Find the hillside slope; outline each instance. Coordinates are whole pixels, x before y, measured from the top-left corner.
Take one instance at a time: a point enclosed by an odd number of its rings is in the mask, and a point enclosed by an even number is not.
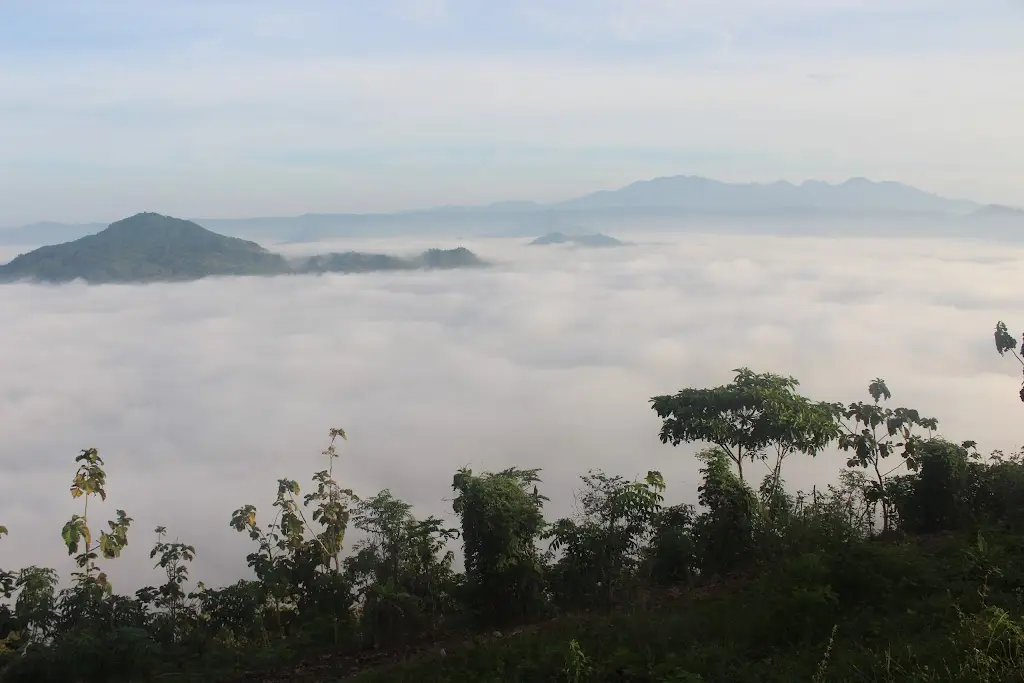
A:
[[[62,283],[80,279],[92,284],[188,281],[213,276],[268,276],[290,274],[355,273],[378,271],[480,267],[488,264],[466,248],[430,249],[413,258],[356,252],[328,253],[288,262],[282,255],[271,252],[254,242],[218,234],[189,221],[152,213],[143,213],[114,223],[101,232],[61,244],[43,247],[19,256],[0,268],[0,282],[28,281]]]
[[[270,275],[289,272],[290,268],[282,256],[268,251],[256,243],[211,232],[192,222],[154,213],[142,213],[113,223],[101,232],[66,243],[43,247],[19,256],[0,268],[0,282],[24,279],[57,283],[82,279],[90,283],[143,282],[191,280],[209,276],[246,275]]]

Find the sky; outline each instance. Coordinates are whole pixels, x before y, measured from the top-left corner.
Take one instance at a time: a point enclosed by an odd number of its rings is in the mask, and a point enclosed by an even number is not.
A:
[[[667,502],[695,502],[699,477],[694,445],[674,448],[658,441],[660,422],[648,403],[652,396],[729,382],[736,367],[794,375],[811,399],[848,402],[868,400],[867,385],[878,376],[888,381],[893,407],[906,406],[938,419],[941,434],[954,441],[976,440],[982,453],[1021,446],[1020,366],[995,352],[991,330],[1003,318],[1017,336],[1024,249],[1018,245],[931,240],[658,234],[629,236],[636,246],[597,250],[523,246],[526,240],[482,239],[462,243],[497,266],[484,270],[201,280],[178,284],[86,286],[6,285],[0,289],[0,320],[5,320],[0,395],[5,437],[0,442],[0,522],[11,530],[0,542],[0,566],[37,564],[57,568],[66,580],[73,568],[59,537],[63,522],[81,508],[68,494],[79,449],[97,447],[106,464],[108,500],[88,508],[98,527],[121,507],[134,519],[125,556],[103,563],[119,591],[130,592],[159,578],[148,555],[157,525],[198,550],[193,576],[215,587],[244,577],[252,541],[227,526],[233,510],[251,502],[265,521],[280,477],[296,478],[308,491],[332,426],[348,431],[335,472],[338,479],[364,497],[388,487],[419,514],[451,517],[452,474],[466,464],[477,472],[514,466],[540,467],[548,520],[570,513],[577,476],[594,467],[631,478],[657,468],[668,481]],[[782,469],[790,492],[832,482],[846,458],[832,450],[812,459],[794,456]],[[456,242],[395,240],[290,246],[289,253],[348,249],[402,253]],[[768,470],[748,464],[745,472],[758,478]]]
[[[513,199],[553,201],[660,175],[697,174],[730,181],[841,180],[854,176],[903,181],[950,196],[1024,206],[1024,3],[1020,0],[336,0],[175,0],[0,0],[0,227],[41,220],[110,221],[144,210],[200,218],[355,211],[384,211]]]

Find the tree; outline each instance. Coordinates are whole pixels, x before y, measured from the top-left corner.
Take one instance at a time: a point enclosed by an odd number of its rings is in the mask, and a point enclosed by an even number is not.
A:
[[[958,445],[939,438],[935,438],[922,442],[918,456],[920,467],[916,477],[904,477],[910,480],[906,492],[896,501],[900,506],[901,523],[904,529],[917,533],[929,533],[959,529],[973,521],[979,511],[974,509],[973,465],[979,458],[974,442],[968,441]]]
[[[482,620],[500,624],[522,618],[537,612],[543,599],[543,577],[537,542],[545,525],[541,509],[545,497],[537,492],[538,469],[510,468],[500,472],[475,475],[467,468],[462,468],[454,476],[452,486],[457,495],[453,502],[453,511],[461,518],[468,602]]]
[[[643,481],[628,482],[621,477],[610,477],[602,472],[592,472],[582,477],[585,487],[580,498],[582,508],[576,518],[559,519],[545,532],[544,537],[551,540],[550,550],[564,552],[554,569],[556,598],[565,605],[597,601],[609,604],[634,572],[643,557],[646,544],[653,532],[653,525],[661,510],[665,485],[662,475],[655,471],[649,472]]]
[[[337,455],[335,442],[338,437],[347,438],[343,429],[334,428],[329,431],[330,444],[321,454],[329,458],[328,468],[314,473],[313,480],[317,485],[317,490],[304,496],[300,506],[299,499],[301,492],[299,484],[292,479],[279,479],[277,496],[272,506],[279,510],[264,530],[257,523],[257,508],[250,504],[234,510],[229,525],[239,532],[245,532],[260,545],[257,551],[247,556],[247,561],[256,574],[273,608],[279,631],[284,635],[284,614],[299,615],[304,604],[309,615],[315,611],[326,612],[330,617],[336,643],[340,634],[339,613],[347,613],[351,600],[351,592],[343,573],[340,555],[350,515],[350,505],[358,499],[350,489],[342,489],[333,476],[333,465]],[[315,503],[311,519],[320,524],[321,530],[316,532],[305,516],[304,509]]]
[[[891,492],[887,490],[888,476],[904,465],[911,470],[918,470],[918,449],[922,440],[920,436],[913,433],[915,427],[926,429],[930,436],[937,428],[937,419],[922,417],[917,410],[903,407],[892,409],[881,406],[880,401],[891,399],[891,393],[883,379],[877,378],[869,384],[868,390],[872,399],[871,403],[859,402],[850,404],[843,411],[843,424],[844,432],[839,439],[840,449],[854,453],[847,461],[847,467],[861,467],[872,470],[875,477],[865,495],[871,504],[881,504],[883,516],[883,532],[893,529]],[[895,467],[885,470],[881,462],[897,451],[902,459]]]
[[[434,517],[418,521],[412,516],[410,505],[394,497],[386,488],[372,498],[359,501],[353,515],[354,526],[367,534],[367,538],[354,546],[355,554],[346,559],[346,572],[363,597],[362,616],[364,634],[376,648],[384,644],[394,644],[402,638],[434,624],[451,606],[450,594],[455,582],[451,566],[455,556],[445,549],[445,541],[459,536],[457,530],[445,528],[443,521]]]
[[[151,604],[160,611],[159,621],[166,626],[166,633],[171,643],[179,640],[185,628],[189,612],[185,587],[189,577],[188,563],[193,562],[195,555],[195,547],[178,541],[170,542],[165,541],[167,530],[161,526],[154,529],[157,539],[150,553],[151,560],[159,556],[155,568],[163,569],[167,581],[160,586],[140,589],[136,594],[139,600],[145,604]]]
[[[660,437],[662,443],[705,442],[717,446],[736,467],[739,480],[744,481],[743,461],[766,460],[766,449],[774,449],[773,479],[778,482],[782,461],[791,453],[802,452],[813,456],[838,437],[837,412],[834,405],[811,401],[795,392],[799,383],[795,378],[769,373],[755,373],[746,368],[736,369],[734,381],[727,385],[703,389],[689,388],[672,395],[657,396],[651,399],[652,407],[663,421]]]
[[[79,571],[73,574],[73,587],[65,592],[64,600],[81,614],[95,616],[95,609],[103,598],[111,594],[112,588],[105,573],[99,570],[95,562],[100,555],[106,559],[118,558],[127,543],[127,532],[133,520],[127,516],[124,510],[116,510],[116,520],[108,521],[109,531],[103,530],[95,540],[89,524],[89,499],[98,495],[102,502],[106,500],[106,474],[103,468],[104,463],[95,448],[82,450],[75,460],[79,465],[70,490],[73,499],[83,498],[83,511],[81,515],[74,514],[64,526],[61,534],[70,555],[74,555]]]
[[[699,503],[704,510],[696,520],[695,532],[699,549],[701,571],[711,574],[723,574],[735,570],[749,553],[753,539],[754,517],[757,511],[755,495],[730,468],[728,451],[717,447],[701,450],[696,456],[705,464],[702,469],[703,483],[698,487]]]
[[[1021,363],[1023,373],[1024,371],[1024,339],[1021,344],[1020,353],[1016,352],[1017,343],[1013,335],[1009,333],[1005,324],[1000,320],[996,325],[994,337],[997,350],[1001,356],[1008,352]],[[1024,402],[1024,381],[1022,385],[1019,395],[1022,402]]]

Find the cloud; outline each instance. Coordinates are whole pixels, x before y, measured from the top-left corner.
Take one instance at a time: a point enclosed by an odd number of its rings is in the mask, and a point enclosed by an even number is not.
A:
[[[798,55],[739,59],[723,67],[706,61],[615,63],[536,56],[529,58],[394,57],[371,60],[339,57],[245,58],[184,58],[143,64],[94,58],[57,70],[42,66],[0,72],[0,148],[6,150],[0,180],[10,196],[0,213],[0,225],[40,219],[101,220],[146,209],[185,215],[222,216],[401,209],[517,198],[552,200],[657,175],[695,173],[736,181],[817,178],[836,181],[854,175],[907,181],[951,195],[1023,204],[1024,154],[1015,141],[1024,106],[1014,85],[1024,73],[1024,54],[936,57],[925,67],[920,58],[832,57],[811,63]],[[843,73],[841,80],[810,80],[808,73]]]
[[[89,509],[97,525],[121,507],[136,519],[126,557],[106,563],[123,591],[157,580],[148,557],[152,529],[161,524],[199,550],[195,575],[215,585],[242,576],[249,540],[227,528],[232,510],[252,501],[267,518],[278,477],[310,483],[331,426],[343,426],[350,434],[336,469],[342,482],[365,495],[386,487],[415,505],[417,514],[450,514],[451,475],[461,465],[493,470],[514,464],[542,468],[549,519],[567,512],[577,475],[596,467],[631,477],[657,468],[667,475],[670,501],[695,500],[698,475],[692,447],[670,448],[657,441],[659,424],[647,401],[655,394],[727,382],[734,367],[794,374],[812,398],[847,401],[866,398],[866,384],[877,375],[888,379],[896,402],[935,416],[950,439],[976,439],[984,450],[1019,446],[1018,368],[995,355],[989,330],[1018,308],[1024,249],[995,244],[919,240],[692,235],[638,239],[640,246],[607,250],[540,249],[501,239],[468,240],[465,246],[506,264],[488,271],[199,281],[190,284],[133,286],[0,287],[0,316],[5,322],[0,403],[6,431],[0,454],[0,522],[12,529],[3,546],[4,562],[72,568],[59,543],[60,526],[78,507],[67,494],[77,450],[95,445],[107,462],[109,502]],[[830,481],[844,459],[828,453],[813,461],[795,458],[785,475],[792,488]],[[447,244],[443,241],[369,240],[331,246],[397,252]]]
[[[853,0],[817,2],[623,0],[491,3],[427,0],[361,4],[310,0],[294,3],[184,2],[158,5],[99,0],[86,10],[68,2],[22,3],[0,11],[0,184],[7,189],[0,226],[46,219],[93,221],[147,208],[186,215],[218,216],[396,209],[517,198],[553,199],[657,175],[694,173],[733,180],[892,178],[983,201],[1024,204],[1024,153],[1016,133],[1024,114],[1024,56],[1019,43],[1022,14],[995,1],[974,3]]]

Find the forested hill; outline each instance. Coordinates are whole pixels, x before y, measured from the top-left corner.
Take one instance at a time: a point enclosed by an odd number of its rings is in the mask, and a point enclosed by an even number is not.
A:
[[[253,242],[212,232],[192,222],[154,213],[142,213],[113,223],[99,233],[61,244],[43,247],[19,256],[0,268],[0,283],[24,280],[55,283],[69,282],[80,279],[92,284],[113,283],[142,283],[164,281],[187,281],[213,276],[257,276],[333,272],[363,272],[375,270],[404,270],[420,268],[454,268],[486,265],[483,261],[464,248],[449,250],[430,250],[413,259],[360,253],[329,254],[291,262]]]

